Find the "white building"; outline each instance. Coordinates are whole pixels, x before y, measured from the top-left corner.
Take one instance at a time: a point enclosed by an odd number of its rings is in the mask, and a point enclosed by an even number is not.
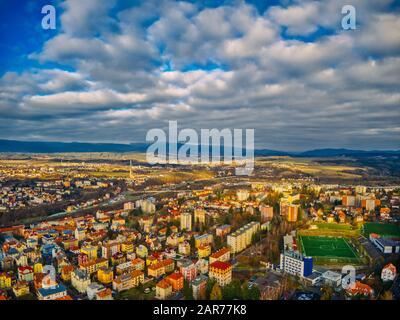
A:
[[[306,257],[297,251],[284,251],[280,256],[280,269],[285,272],[292,275],[303,277],[307,277],[313,273],[313,262],[312,257]]]
[[[342,277],[343,276],[339,273],[332,271],[328,270],[322,274],[323,279],[325,283],[335,287],[337,287],[341,285]]]
[[[183,213],[181,213],[180,220],[181,231],[182,230],[191,231],[192,229],[192,214],[187,212]]]
[[[103,290],[104,290],[104,286],[98,283],[94,282],[87,287],[87,295],[89,300],[94,300],[96,296],[97,293]]]
[[[237,199],[240,201],[245,201],[249,198],[250,194],[248,190],[238,190],[236,194],[237,195]]]
[[[253,235],[257,233],[260,229],[260,223],[258,222],[253,221],[232,233],[227,236],[227,243],[233,253],[236,253],[241,251],[248,247],[251,243],[251,242]]]

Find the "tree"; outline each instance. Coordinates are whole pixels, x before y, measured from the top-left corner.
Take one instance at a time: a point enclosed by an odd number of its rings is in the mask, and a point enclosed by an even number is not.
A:
[[[236,279],[231,282],[231,283],[227,285],[222,288],[223,299],[226,300],[242,299],[241,298],[241,282],[238,280]]]
[[[333,290],[330,286],[326,285],[324,285],[321,289],[321,300],[331,300],[333,292]]]
[[[206,299],[210,299],[210,295],[214,285],[217,282],[213,279],[208,279],[206,286]]]
[[[216,283],[215,283],[210,294],[210,300],[222,300],[222,292],[220,286]]]
[[[193,235],[192,235],[189,242],[191,249],[191,250],[195,250],[195,239]]]
[[[393,293],[390,291],[384,291],[380,298],[380,300],[393,300]]]
[[[185,300],[194,300],[193,293],[192,289],[189,282],[185,280],[183,290],[183,294],[185,298]]]
[[[258,287],[256,286],[252,286],[250,290],[249,291],[248,296],[249,300],[259,300],[261,295],[261,293]]]

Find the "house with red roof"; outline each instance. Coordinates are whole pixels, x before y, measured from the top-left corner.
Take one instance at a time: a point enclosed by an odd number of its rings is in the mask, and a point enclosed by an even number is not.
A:
[[[391,262],[383,267],[381,274],[381,277],[382,281],[392,281],[395,279],[397,272],[396,268]]]

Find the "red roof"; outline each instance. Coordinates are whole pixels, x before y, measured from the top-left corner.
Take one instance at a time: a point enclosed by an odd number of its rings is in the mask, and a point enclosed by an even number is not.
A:
[[[169,278],[176,281],[181,280],[179,279],[183,278],[183,276],[180,272],[176,272],[171,274],[167,277]]]
[[[396,274],[396,267],[391,263],[387,264],[386,267],[385,265],[383,269],[387,269],[391,270],[393,274]]]
[[[211,264],[210,263],[210,268],[214,268],[218,269],[225,270],[231,267],[231,264],[227,262],[216,261]]]

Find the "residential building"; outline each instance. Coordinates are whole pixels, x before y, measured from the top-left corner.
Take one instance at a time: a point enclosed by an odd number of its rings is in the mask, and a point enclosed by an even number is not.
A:
[[[246,247],[250,246],[252,239],[253,235],[257,233],[260,229],[260,223],[258,222],[254,222],[254,221],[247,224],[241,228],[230,234],[227,238],[227,243],[230,248],[232,253],[236,253],[241,251],[245,249]]]
[[[192,214],[188,212],[183,212],[185,213],[181,213],[180,220],[180,224],[181,230],[191,231],[192,229]]]
[[[167,280],[165,279],[163,279],[157,283],[156,286],[156,298],[161,300],[165,300],[169,298],[172,294],[172,287],[171,283]]]
[[[183,289],[184,282],[184,278],[182,274],[179,272],[175,272],[173,273],[172,273],[165,278],[168,282],[169,281],[172,286],[173,291],[179,291]]]
[[[113,282],[114,276],[113,270],[105,267],[101,267],[97,272],[97,278],[100,283],[104,284],[108,284]]]
[[[211,246],[209,245],[200,245],[198,248],[198,257],[199,259],[208,257],[211,253]]]
[[[74,288],[80,293],[86,293],[87,288],[90,284],[91,283],[90,276],[86,271],[79,269],[75,269],[71,274],[71,283]]]
[[[205,297],[207,283],[207,279],[208,279],[206,276],[201,274],[192,281],[192,290],[194,299],[197,300],[201,299]]]
[[[312,257],[306,257],[297,251],[284,251],[280,256],[280,269],[285,272],[295,276],[306,277],[312,274],[313,270],[313,261]]]
[[[139,286],[139,284],[143,283],[144,279],[144,275],[143,271],[135,270],[130,273],[120,275],[115,278],[113,282],[113,289],[118,292],[131,289],[131,288]]]
[[[259,208],[261,215],[261,222],[263,223],[272,220],[272,219],[274,215],[273,207],[265,205],[260,205]]]
[[[229,262],[230,260],[230,254],[231,250],[229,248],[225,247],[222,248],[211,255],[209,259],[210,263],[210,264],[216,261]]]
[[[228,284],[232,281],[232,266],[230,263],[226,262],[217,261],[209,264],[209,278],[211,279],[215,279],[220,286],[224,286]]]
[[[383,267],[381,274],[381,277],[382,281],[392,281],[395,279],[397,272],[396,268],[391,262]]]

